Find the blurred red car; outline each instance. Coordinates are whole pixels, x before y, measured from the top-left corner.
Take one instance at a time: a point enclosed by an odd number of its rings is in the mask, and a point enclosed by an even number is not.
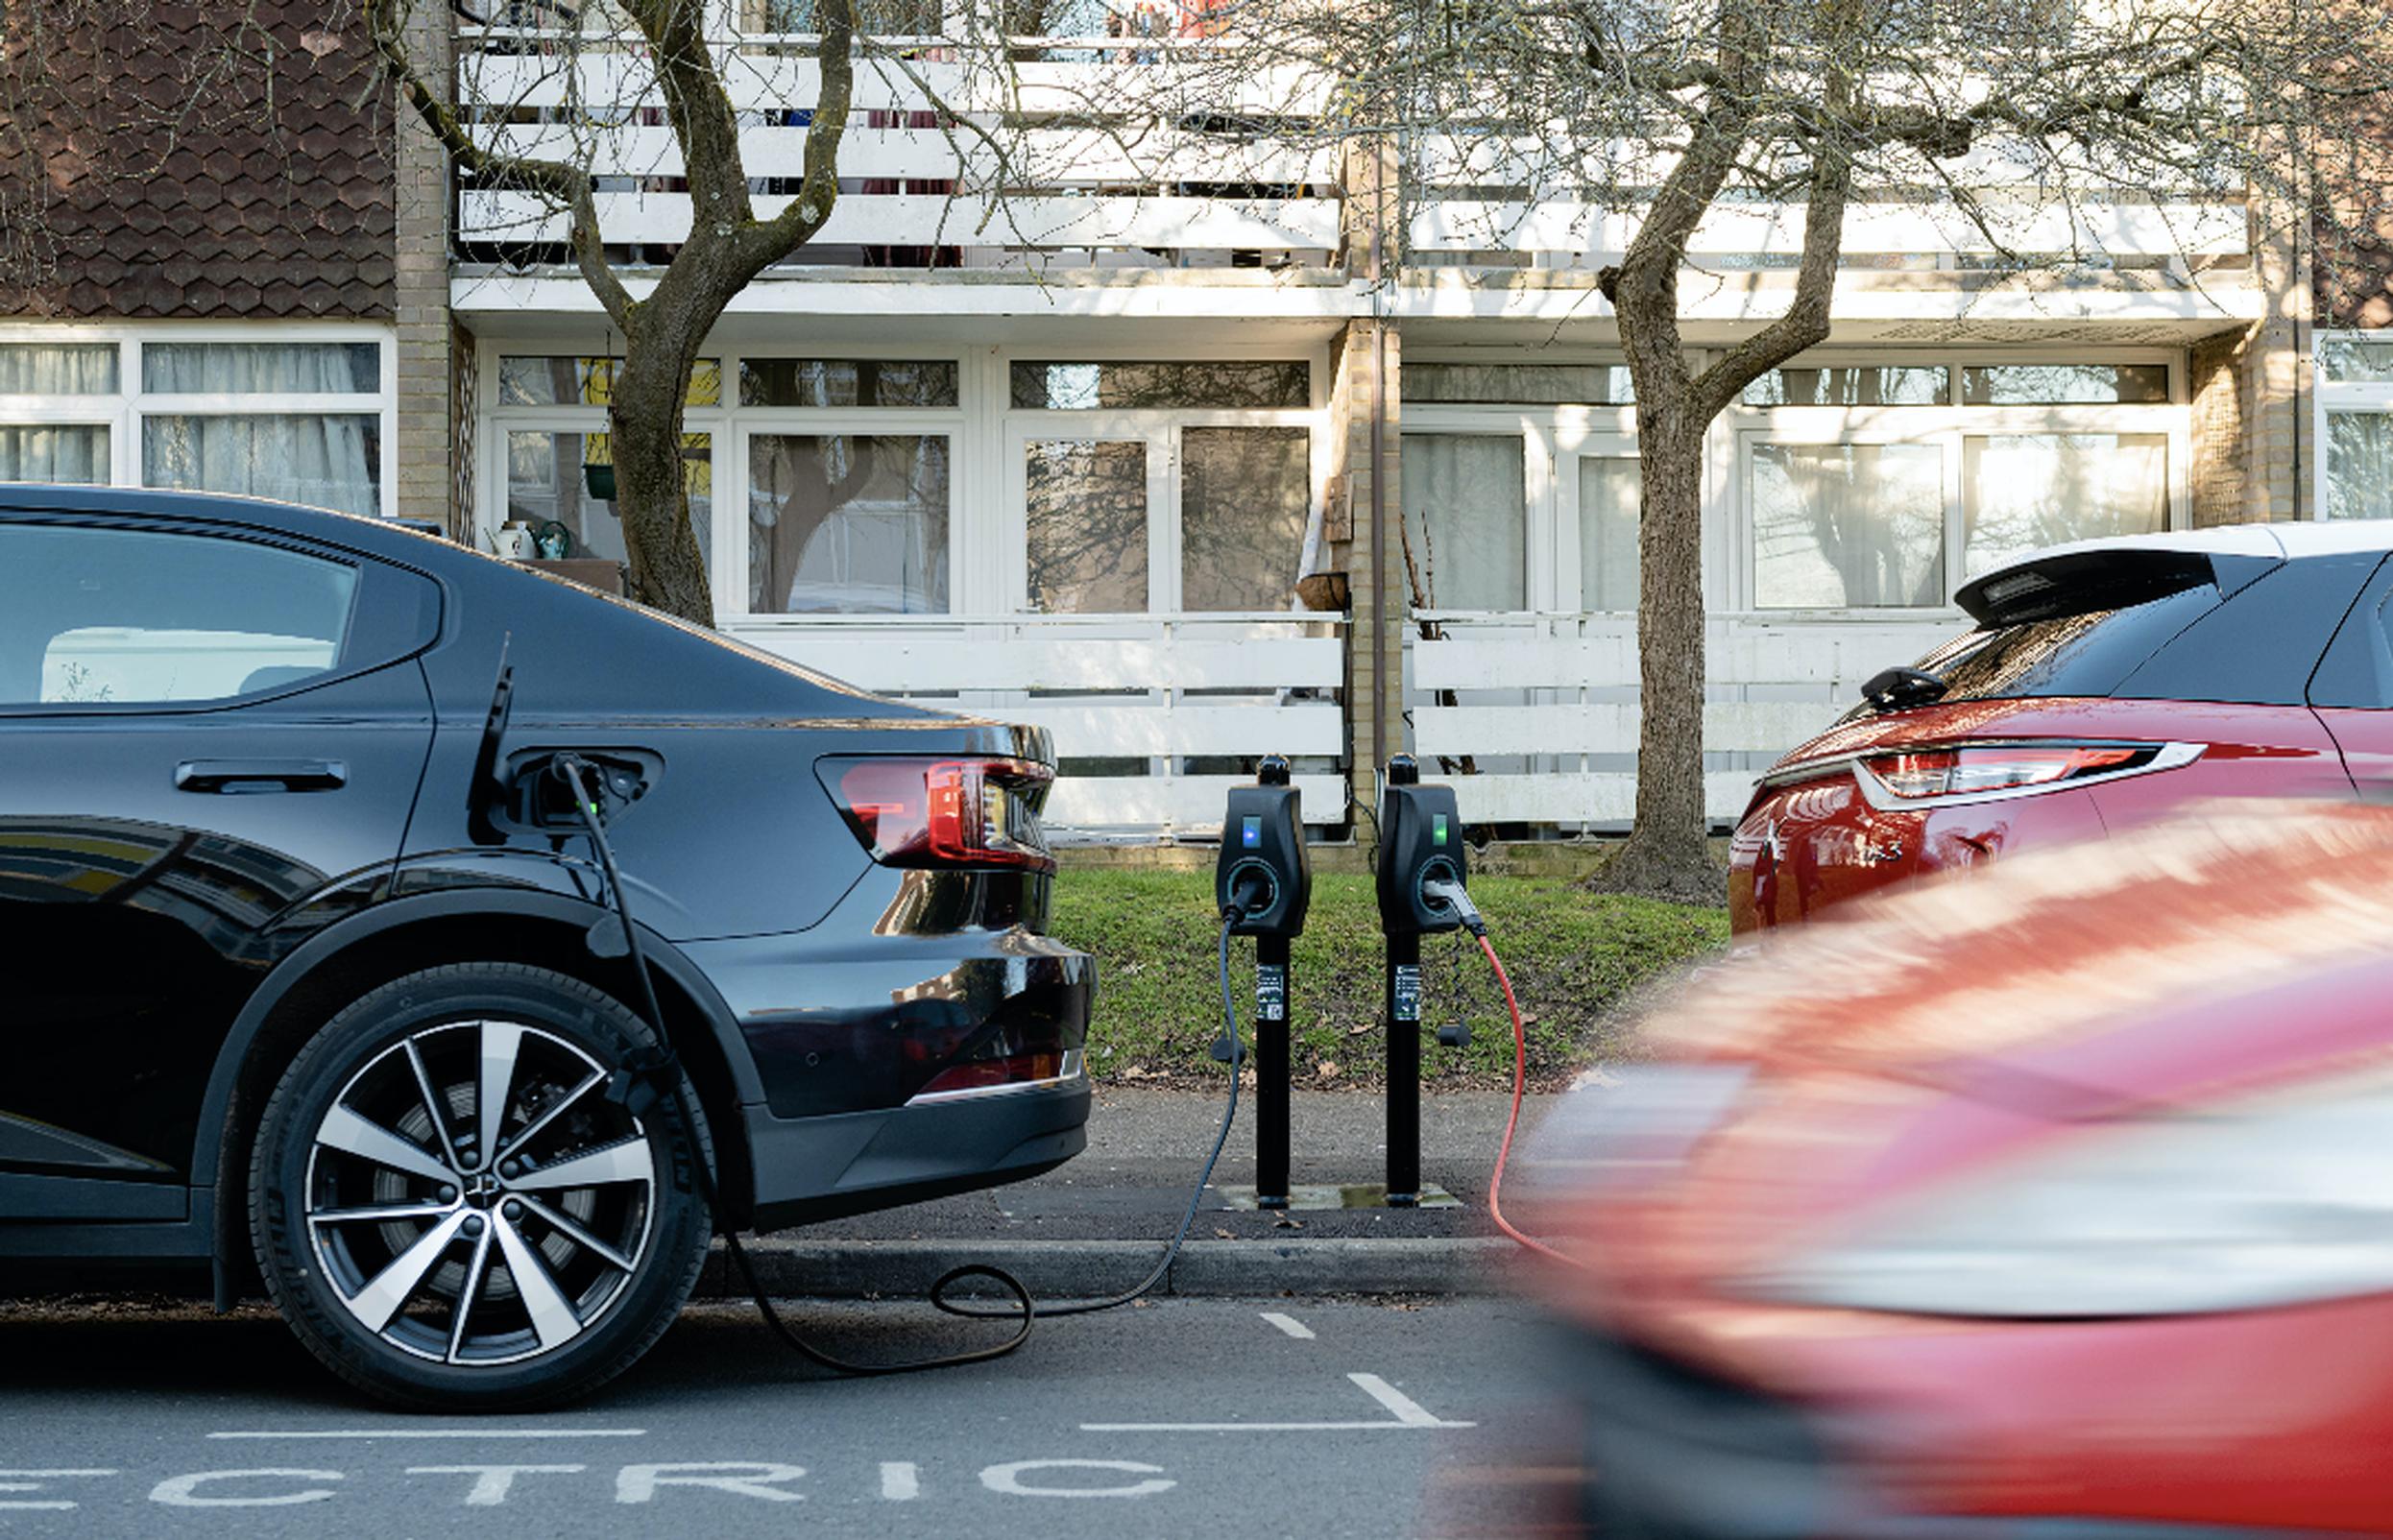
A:
[[[1700,977],[1646,1029],[1656,1058],[1548,1119],[1541,1169],[1570,1177],[1531,1217],[1592,1268],[1539,1270],[1570,1344],[1558,1355],[1575,1405],[1583,1529],[1628,1536],[2169,1537],[2309,1530],[2393,1533],[2393,810],[2252,800],[1855,904],[1849,922],[1786,933]]]
[[[2261,525],[2085,542],[2040,553],[1968,584],[1956,600],[1978,625],[1909,668],[1890,668],[1868,682],[1863,702],[1830,730],[1790,753],[1763,778],[1732,838],[1728,900],[1737,933],[1802,920],[1834,903],[1915,875],[1979,864],[2023,848],[2102,836],[2194,799],[2219,796],[2353,797],[2393,762],[2393,649],[2386,635],[2393,591],[2393,521]]]

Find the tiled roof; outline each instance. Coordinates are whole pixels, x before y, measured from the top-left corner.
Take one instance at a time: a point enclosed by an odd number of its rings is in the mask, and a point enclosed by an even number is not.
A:
[[[24,220],[31,243],[0,241],[0,314],[181,318],[389,318],[394,306],[396,193],[389,94],[354,12],[288,0],[255,0],[244,7],[207,8],[166,3],[146,9],[141,36],[62,28],[31,39],[18,22],[6,38],[16,92],[0,89],[0,217]],[[346,25],[327,33],[326,17],[346,15]],[[12,99],[25,120],[9,121]]]

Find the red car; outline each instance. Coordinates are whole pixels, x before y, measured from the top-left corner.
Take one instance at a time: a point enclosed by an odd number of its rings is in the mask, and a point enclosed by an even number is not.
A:
[[[1732,926],[1741,934],[1807,918],[1823,908],[1918,874],[1979,865],[2022,848],[2102,836],[2192,800],[2222,795],[2352,799],[2393,768],[2393,657],[2386,608],[2393,599],[2393,521],[2259,525],[2085,542],[2045,551],[1970,582],[1956,598],[1978,626],[1908,668],[1889,668],[1865,685],[1863,702],[1827,732],[1791,752],[1762,779],[1732,838],[1729,889]]]
[[[1854,905],[1849,922],[1790,932],[1712,971],[1647,1028],[1656,1056],[1607,1090],[1570,1096],[1540,1132],[1545,1171],[1572,1179],[1531,1221],[1586,1256],[1593,1271],[1541,1268],[1569,1342],[1545,1352],[1578,1406],[1571,1452],[1516,1452],[1521,1468],[1584,1470],[1578,1520],[1594,1534],[1650,1536],[2186,1537],[2307,1530],[2393,1532],[2393,810],[2247,801]]]

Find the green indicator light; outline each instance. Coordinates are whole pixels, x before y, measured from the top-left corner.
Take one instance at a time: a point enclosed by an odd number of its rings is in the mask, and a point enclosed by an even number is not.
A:
[[[1433,844],[1441,847],[1447,843],[1447,816],[1441,813],[1433,813]]]

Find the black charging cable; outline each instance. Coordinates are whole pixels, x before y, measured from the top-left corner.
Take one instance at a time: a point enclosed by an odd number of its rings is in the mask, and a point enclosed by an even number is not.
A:
[[[785,1345],[815,1364],[852,1377],[884,1376],[987,1361],[1012,1353],[1027,1340],[1038,1318],[1090,1313],[1125,1306],[1148,1293],[1166,1275],[1181,1250],[1234,1122],[1242,1061],[1229,978],[1229,944],[1234,917],[1225,914],[1220,937],[1220,983],[1231,1065],[1229,1098],[1223,1119],[1178,1228],[1154,1268],[1130,1290],[1099,1300],[1039,1306],[1017,1277],[992,1264],[968,1264],[951,1269],[931,1284],[929,1301],[946,1314],[974,1319],[1008,1319],[1020,1322],[1014,1335],[991,1346],[930,1358],[871,1364],[848,1360],[823,1351],[797,1335],[772,1305],[739,1239],[722,1218],[725,1212],[705,1151],[694,1151],[692,1167],[700,1191],[718,1223],[727,1251],[763,1319]],[[658,1087],[672,1097],[686,1123],[696,1125],[621,879],[590,781],[597,767],[578,754],[561,753],[548,759],[545,768],[568,789],[598,858],[608,894],[657,1047],[638,1056],[610,1082],[607,1095],[628,1106],[643,1093],[653,1097]],[[972,1280],[986,1280],[1012,1296],[1011,1307],[988,1311],[949,1298],[951,1289]]]

